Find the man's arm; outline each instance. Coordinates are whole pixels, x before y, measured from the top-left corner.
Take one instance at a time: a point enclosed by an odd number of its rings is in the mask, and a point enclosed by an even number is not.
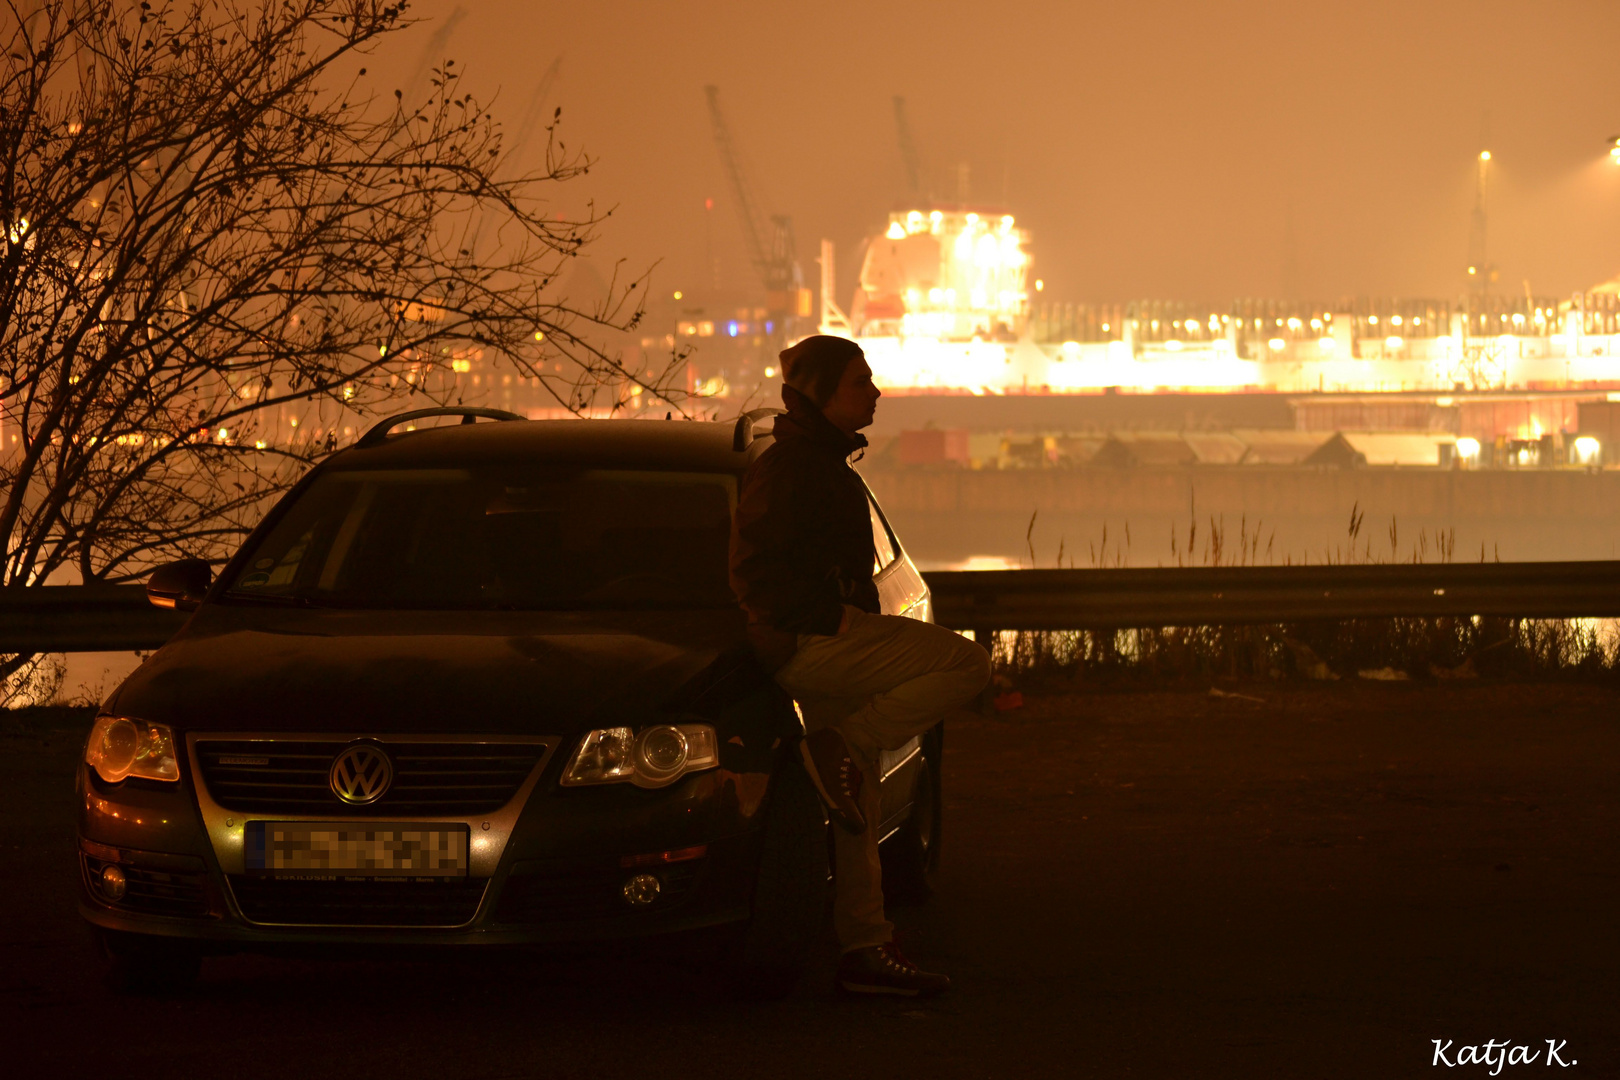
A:
[[[784,631],[830,635],[838,633],[844,617],[842,605],[825,586],[825,558],[807,542],[807,518],[817,512],[817,500],[786,461],[772,460],[769,452],[747,472],[739,497],[731,556],[732,585],[746,611],[772,627]]]

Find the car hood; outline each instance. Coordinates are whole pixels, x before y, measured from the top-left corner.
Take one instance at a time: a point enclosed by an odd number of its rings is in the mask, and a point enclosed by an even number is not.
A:
[[[108,705],[119,713],[174,726],[179,731],[223,732],[564,734],[621,723],[639,725],[665,710],[744,642],[744,617],[736,610],[562,613],[554,612],[441,612],[290,610],[210,604],[198,611],[182,631],[127,678]]]

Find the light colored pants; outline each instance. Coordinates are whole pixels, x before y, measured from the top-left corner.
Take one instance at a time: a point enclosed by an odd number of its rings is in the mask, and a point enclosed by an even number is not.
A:
[[[895,750],[974,698],[991,679],[990,661],[985,649],[947,629],[904,617],[870,614],[848,606],[849,628],[835,636],[799,634],[797,652],[775,675],[777,682],[800,704],[808,733],[831,725],[843,733],[863,774],[860,803],[868,827],[857,837],[835,828],[835,928],[843,951],[891,942],[894,929],[884,914],[879,853],[881,818],[878,751]]]

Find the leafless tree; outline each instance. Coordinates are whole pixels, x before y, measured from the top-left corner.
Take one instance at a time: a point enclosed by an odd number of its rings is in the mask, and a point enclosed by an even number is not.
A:
[[[605,301],[574,307],[559,292],[559,279],[595,236],[606,212],[558,213],[554,199],[592,163],[562,143],[554,114],[543,167],[525,173],[504,165],[501,128],[445,61],[424,103],[369,89],[363,59],[382,41],[410,25],[404,4],[365,0],[39,0],[0,0],[0,34],[7,55],[0,90],[0,520],[5,587],[63,579],[127,581],[164,557],[219,557],[327,444],[289,444],[264,421],[268,411],[301,401],[364,414],[406,395],[437,402],[449,395],[451,359],[477,349],[576,412],[633,384],[674,403],[679,356],[662,369],[628,371],[604,342],[638,324],[646,277],[612,281]],[[0,657],[0,679],[24,670],[31,657]]]

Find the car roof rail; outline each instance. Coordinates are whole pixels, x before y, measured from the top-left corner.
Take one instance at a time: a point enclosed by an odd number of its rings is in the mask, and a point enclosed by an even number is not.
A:
[[[500,421],[524,421],[527,417],[507,411],[480,407],[446,406],[409,411],[387,418],[368,429],[356,443],[354,447],[363,449],[381,444],[393,428],[401,424],[420,419],[442,416],[462,416],[462,425],[473,424],[479,417]]]
[[[745,451],[755,438],[754,425],[756,421],[772,416],[785,415],[785,409],[765,407],[752,410],[739,416],[735,425],[732,450],[736,452]]]

